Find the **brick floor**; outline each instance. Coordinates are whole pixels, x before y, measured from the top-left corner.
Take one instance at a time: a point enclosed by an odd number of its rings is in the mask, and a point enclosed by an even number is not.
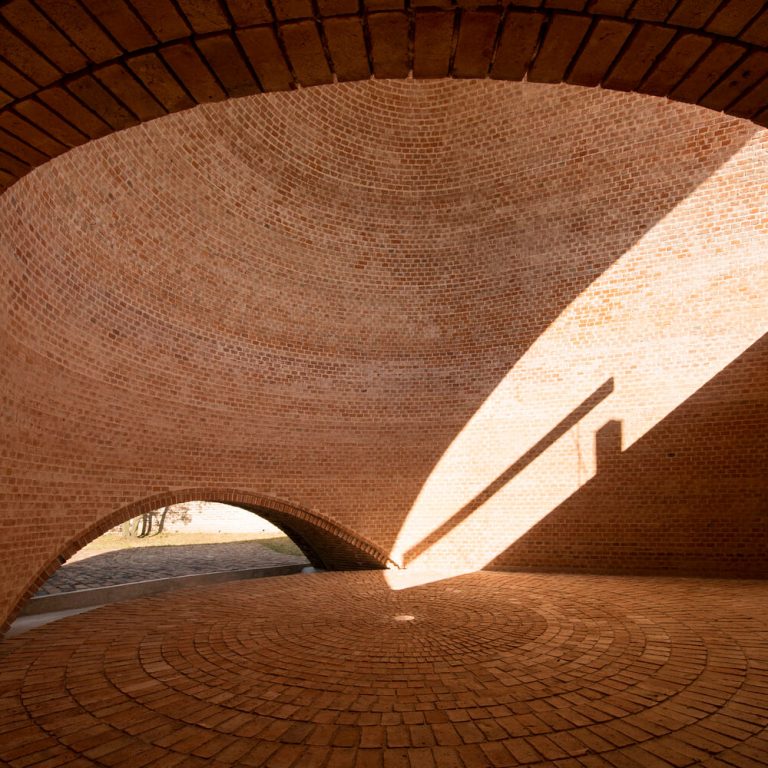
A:
[[[540,766],[702,767],[768,766],[768,586],[767,582],[520,574],[483,572],[398,591],[389,590],[382,572],[328,573],[231,583],[113,605],[52,624],[0,645],[0,764],[12,766],[231,766],[387,768]]]
[[[96,554],[83,559],[71,560],[56,572],[38,591],[38,596],[55,594],[90,588],[111,586],[145,580],[221,571],[268,567],[309,562],[303,556],[279,553],[254,541],[209,544],[139,547]]]

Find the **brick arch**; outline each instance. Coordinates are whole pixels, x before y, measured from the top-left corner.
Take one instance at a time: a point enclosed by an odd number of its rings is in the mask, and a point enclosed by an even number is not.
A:
[[[17,615],[21,608],[56,571],[73,555],[92,541],[123,522],[143,513],[153,511],[165,506],[192,501],[204,501],[224,503],[255,513],[277,526],[293,539],[314,566],[331,570],[382,569],[393,563],[379,547],[329,517],[292,503],[261,494],[233,489],[205,488],[190,488],[161,493],[133,502],[111,513],[69,540],[57,556],[41,569],[13,608],[1,632],[5,631]]]
[[[117,0],[103,5],[87,0],[64,4],[49,0],[7,0],[0,7],[0,191],[37,166],[72,147],[123,128],[204,103],[262,91],[269,92],[334,82],[375,78],[486,78],[572,84],[646,93],[695,104],[768,125],[768,10],[760,3],[731,0],[473,0],[331,0]]]

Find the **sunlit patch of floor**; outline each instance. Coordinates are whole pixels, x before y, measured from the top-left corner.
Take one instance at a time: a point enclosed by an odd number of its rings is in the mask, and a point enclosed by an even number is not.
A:
[[[0,763],[15,766],[96,765],[121,766],[278,766],[302,768],[421,766],[673,766],[702,765],[711,768],[767,764],[768,752],[768,582],[523,574],[482,572],[392,591],[381,572],[329,573],[232,583],[113,605],[51,624],[0,644]]]

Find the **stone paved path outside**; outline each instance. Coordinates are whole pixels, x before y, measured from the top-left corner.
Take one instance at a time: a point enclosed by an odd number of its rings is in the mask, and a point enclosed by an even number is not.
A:
[[[674,767],[751,768],[768,764],[768,582],[547,575],[483,572],[392,592],[381,571],[303,575],[230,583],[116,604],[46,626],[0,644],[0,764],[18,767],[103,766],[122,768],[265,766],[272,768],[501,768],[524,765],[540,768],[667,768]]]
[[[38,591],[37,596],[56,594],[90,588],[110,586],[145,580],[221,571],[271,567],[281,565],[308,563],[304,556],[279,553],[261,544],[256,539],[251,541],[210,544],[137,547],[96,554],[83,559],[72,560],[60,568]]]

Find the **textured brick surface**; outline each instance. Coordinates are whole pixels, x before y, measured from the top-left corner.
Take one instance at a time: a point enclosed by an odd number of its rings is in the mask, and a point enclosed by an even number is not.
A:
[[[299,554],[288,554],[275,551],[257,541],[246,541],[191,545],[148,546],[98,553],[89,553],[80,559],[76,556],[69,561],[48,580],[35,596],[56,594],[78,590],[112,586],[140,581],[232,570],[241,570],[307,563],[306,559]]]
[[[539,0],[366,0],[272,0],[112,0],[3,0],[0,4],[0,112],[30,115],[40,100],[48,104],[50,90],[67,92],[74,103],[59,110],[57,117],[75,126],[84,107],[105,119],[113,130],[212,100],[262,91],[270,92],[339,81],[390,78],[450,76],[575,83],[657,93],[768,124],[767,75],[758,63],[768,44],[768,12],[759,0]],[[0,191],[58,152],[46,150],[43,158],[24,158],[0,135]],[[144,61],[126,76],[127,63]],[[31,117],[45,131],[47,121]],[[165,72],[161,60],[167,62],[174,73]],[[95,89],[93,75],[105,90]]]
[[[0,501],[0,615],[7,617],[72,551],[133,513],[189,498],[229,501],[260,510],[300,540],[312,561],[340,568],[408,564],[672,573],[766,575],[766,376],[765,322],[768,160],[765,133],[751,124],[691,106],[594,89],[484,81],[354,82],[206,105],[76,147],[27,176],[0,197],[3,477]]]
[[[768,750],[768,629],[764,608],[768,595],[767,582],[479,573],[392,592],[377,572],[264,579],[135,600],[51,624],[0,645],[0,761],[9,766],[284,766],[288,767],[451,766],[458,768],[637,766],[659,768],[694,765],[706,768],[762,765]]]

